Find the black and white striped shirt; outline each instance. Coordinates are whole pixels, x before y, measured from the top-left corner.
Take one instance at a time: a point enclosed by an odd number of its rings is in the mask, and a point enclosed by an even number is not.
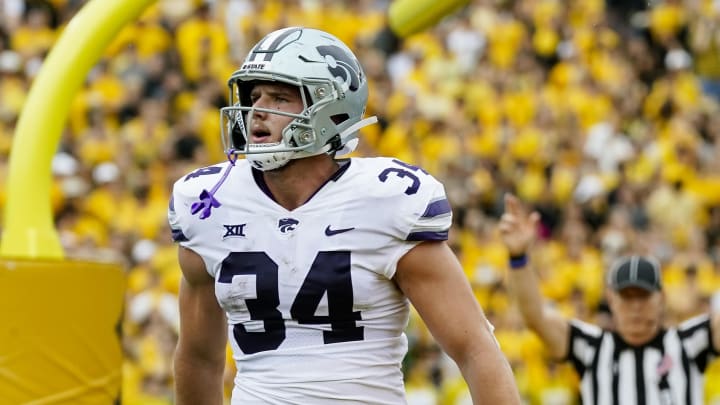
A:
[[[581,378],[581,397],[584,405],[702,405],[704,380],[703,374],[708,364],[717,353],[713,348],[709,315],[702,315],[691,319],[674,328],[661,330],[653,340],[641,347],[631,347],[618,334],[604,330],[595,325],[576,320],[570,322],[570,340],[567,360],[571,362]]]

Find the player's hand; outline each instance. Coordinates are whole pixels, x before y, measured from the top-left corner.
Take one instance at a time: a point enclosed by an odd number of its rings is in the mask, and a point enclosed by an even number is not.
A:
[[[538,212],[527,213],[527,210],[518,199],[518,198],[511,194],[504,195],[504,213],[501,218],[499,226],[502,238],[511,256],[516,256],[525,254],[530,246],[534,241],[536,236],[536,232],[540,216]]]

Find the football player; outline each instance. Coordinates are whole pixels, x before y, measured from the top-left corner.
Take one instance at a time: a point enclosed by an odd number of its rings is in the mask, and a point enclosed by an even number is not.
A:
[[[175,357],[176,404],[221,404],[226,342],[230,341],[237,367],[232,404],[395,404],[406,403],[401,366],[408,344],[404,332],[412,303],[442,348],[456,361],[477,404],[520,404],[510,368],[454,254],[446,243],[451,222],[451,209],[442,184],[420,168],[388,157],[335,159],[355,149],[358,129],[375,121],[375,117],[363,118],[369,90],[362,68],[351,50],[334,36],[318,30],[292,27],[270,33],[253,47],[241,67],[229,79],[229,106],[221,109],[223,137],[229,161],[192,172],[175,182],[169,215],[174,240],[179,243],[179,259],[183,274],[180,292],[180,336]]]

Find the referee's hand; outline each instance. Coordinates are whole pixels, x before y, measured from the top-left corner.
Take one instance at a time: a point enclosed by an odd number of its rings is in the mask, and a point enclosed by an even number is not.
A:
[[[540,216],[538,212],[528,213],[526,209],[516,196],[508,193],[504,197],[504,213],[501,217],[499,227],[503,241],[507,248],[510,256],[519,256],[527,253],[527,250],[534,241],[536,236],[536,231]]]

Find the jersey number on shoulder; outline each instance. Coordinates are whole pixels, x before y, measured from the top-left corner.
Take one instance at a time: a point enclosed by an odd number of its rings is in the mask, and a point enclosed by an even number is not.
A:
[[[378,179],[382,182],[386,182],[390,173],[400,178],[407,178],[412,182],[406,189],[404,193],[407,195],[411,195],[417,193],[420,186],[420,179],[413,173],[419,171],[428,174],[427,172],[419,167],[408,164],[394,158],[392,162],[397,164],[403,168],[395,167],[385,168],[378,176]]]
[[[184,180],[185,181],[205,175],[208,175],[220,173],[222,170],[222,168],[218,166],[209,166],[211,167],[206,167],[198,169],[191,173],[186,176]]]
[[[364,338],[363,327],[356,325],[356,321],[361,319],[360,311],[353,311],[353,294],[350,267],[350,251],[320,251],[316,257],[290,309],[290,316],[301,324],[330,324],[331,330],[323,331],[324,344],[361,340]],[[241,323],[233,326],[233,335],[243,353],[248,354],[277,349],[285,338],[285,322],[281,313],[278,309],[280,303],[278,287],[278,266],[265,252],[233,252],[222,262],[218,283],[230,283],[235,275],[256,275],[256,298],[245,300],[251,319],[264,321],[264,332],[248,331]],[[328,315],[319,316],[315,314],[322,298],[327,293]]]

